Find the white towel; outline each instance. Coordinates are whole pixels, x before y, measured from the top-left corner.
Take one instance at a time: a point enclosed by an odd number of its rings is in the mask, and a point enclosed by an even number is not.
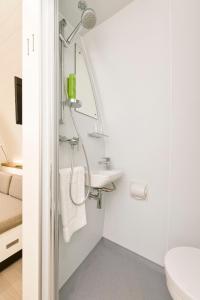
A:
[[[86,217],[86,213],[85,204],[79,206],[75,206],[72,202],[70,198],[69,192],[70,184],[70,180],[71,168],[65,169],[60,169],[60,189],[61,207],[61,211],[63,230],[63,234],[65,242],[69,242],[73,233],[83,227],[87,224]],[[75,167],[73,172],[72,191],[72,195],[75,202],[80,203],[84,200],[85,194],[85,176],[83,167]]]

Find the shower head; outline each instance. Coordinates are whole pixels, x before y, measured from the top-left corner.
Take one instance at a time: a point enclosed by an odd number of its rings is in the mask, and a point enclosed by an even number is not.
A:
[[[82,14],[81,20],[81,24],[85,29],[89,30],[95,27],[96,23],[96,15],[94,10],[90,8],[89,8],[85,10],[84,10]]]
[[[96,19],[96,14],[94,10],[90,8],[86,8],[82,13],[81,20],[70,35],[65,42],[69,46],[77,35],[81,29],[81,28],[85,28],[86,30],[90,30],[95,27],[97,18]],[[61,38],[62,40],[64,39],[62,38]]]

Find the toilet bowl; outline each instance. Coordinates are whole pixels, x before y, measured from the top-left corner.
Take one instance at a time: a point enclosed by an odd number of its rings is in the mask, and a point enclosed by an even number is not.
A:
[[[165,268],[167,283],[168,288],[171,295],[174,300],[200,300],[200,249],[188,247],[180,247],[172,249],[168,252],[165,258]]]

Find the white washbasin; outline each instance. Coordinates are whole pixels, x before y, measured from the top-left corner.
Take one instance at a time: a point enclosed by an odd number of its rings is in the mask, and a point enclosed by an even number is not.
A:
[[[114,182],[119,179],[122,175],[122,171],[118,170],[99,170],[97,171],[91,171],[91,187],[96,188],[102,188],[111,183]]]

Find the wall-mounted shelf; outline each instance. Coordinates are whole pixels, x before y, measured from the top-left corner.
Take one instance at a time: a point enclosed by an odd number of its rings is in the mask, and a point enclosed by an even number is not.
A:
[[[101,132],[90,132],[92,133],[88,133],[88,137],[89,136],[93,138],[104,138],[107,137],[105,138],[109,137],[109,136]]]

